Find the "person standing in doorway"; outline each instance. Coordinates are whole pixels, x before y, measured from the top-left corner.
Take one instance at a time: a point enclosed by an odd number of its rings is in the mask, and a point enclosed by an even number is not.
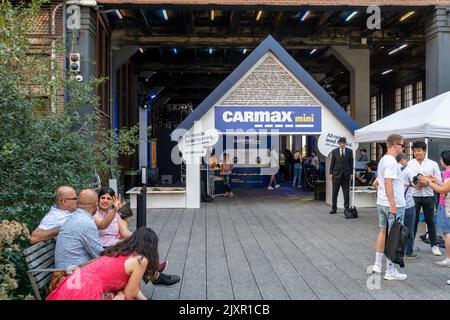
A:
[[[271,177],[269,183],[268,190],[273,190],[272,184],[275,184],[275,188],[279,188],[281,186],[280,185],[276,183],[276,179],[275,175],[278,173],[279,169],[279,162],[278,155],[275,149],[272,149],[270,152],[270,167]]]
[[[376,252],[375,263],[372,267],[372,272],[378,273],[382,273],[382,259],[384,255],[386,231],[387,222],[390,229],[395,220],[403,224],[406,204],[404,183],[401,170],[396,158],[402,151],[404,146],[404,140],[401,135],[393,134],[387,138],[387,145],[388,151],[381,159],[378,165],[377,174],[378,185],[377,192],[377,209],[379,221],[379,231],[376,242]],[[392,261],[386,258],[386,266],[387,268],[384,280],[406,280],[408,275],[399,273]]]
[[[208,163],[209,169],[209,173],[208,177],[209,181],[208,180],[209,188],[209,195],[212,196],[214,195],[215,187],[215,170],[218,166],[218,162],[215,153],[214,149],[211,153],[210,159],[209,159]]]
[[[420,212],[422,208],[424,214],[431,246],[432,255],[441,256],[441,252],[438,246],[436,236],[436,228],[434,218],[434,203],[435,201],[433,189],[419,181],[412,188],[412,193],[415,203],[416,215],[415,220],[414,237],[416,236]],[[423,141],[418,141],[413,144],[414,159],[413,159],[408,162],[408,167],[411,172],[413,177],[417,177],[417,175],[430,176],[434,177],[437,181],[441,181],[441,173],[438,164],[434,161],[426,158],[426,153],[427,145]]]
[[[285,157],[284,153],[280,151],[279,150],[279,155],[280,173],[280,179],[282,183],[284,182],[286,178],[285,177]]]
[[[231,176],[233,168],[233,164],[231,163],[231,159],[229,159],[229,155],[225,152],[223,155],[223,162],[221,165],[221,176],[223,177],[224,185],[224,196],[227,197],[233,197],[234,195],[232,191],[231,184]]]
[[[332,180],[333,184],[332,207],[330,214],[335,214],[337,210],[337,201],[339,190],[342,187],[344,198],[344,205],[345,209],[349,209],[349,199],[350,181],[353,165],[353,154],[352,150],[346,147],[346,138],[342,137],[338,140],[339,147],[332,151],[332,155],[330,169],[330,173]]]
[[[295,153],[294,154],[294,176],[292,186],[295,187],[301,188],[302,170],[302,163],[301,150],[298,148],[297,148]],[[298,180],[298,185],[297,183]]]

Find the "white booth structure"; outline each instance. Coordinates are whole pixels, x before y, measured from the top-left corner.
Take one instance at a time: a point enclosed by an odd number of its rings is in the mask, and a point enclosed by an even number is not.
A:
[[[342,136],[346,137],[350,147],[352,147],[354,131],[360,127],[343,109],[289,54],[273,37],[269,36],[196,108],[180,125],[172,134],[172,140],[179,141],[188,131],[191,136],[213,129],[219,132],[220,138],[214,147],[218,159],[223,152],[222,148],[230,148],[230,144],[223,141],[237,141],[236,137],[259,136],[258,140],[285,135],[321,135],[319,143],[326,145],[325,149],[319,145],[319,151],[328,150],[337,147],[337,140]],[[185,208],[199,208],[201,199],[200,166],[201,155],[187,156],[192,161],[186,161],[186,183]],[[267,150],[260,146],[255,152],[260,159],[266,154]],[[327,181],[326,193],[331,195],[331,181]],[[261,168],[261,175],[266,172]]]

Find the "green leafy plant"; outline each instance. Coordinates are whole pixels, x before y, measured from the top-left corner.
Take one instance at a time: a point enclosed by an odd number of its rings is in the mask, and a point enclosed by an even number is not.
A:
[[[37,225],[54,201],[54,192],[59,185],[69,185],[78,190],[91,186],[96,172],[105,176],[113,172],[120,173],[117,158],[121,155],[130,155],[134,153],[138,140],[136,127],[116,131],[99,129],[100,120],[97,113],[98,99],[94,93],[96,88],[104,79],[91,78],[81,83],[59,67],[51,68],[48,46],[40,51],[30,43],[29,36],[35,26],[41,5],[46,1],[34,0],[26,4],[12,4],[7,1],[0,2],[0,121],[2,125],[0,132],[0,220],[17,221],[25,224],[28,230],[33,230]],[[15,274],[0,268],[0,280],[7,274],[15,275],[17,283],[23,283],[24,261],[19,258],[23,249],[28,246],[27,241],[18,241],[14,251],[18,256],[7,261],[16,261]],[[59,105],[57,114],[51,112],[50,103],[53,92],[63,92],[65,88],[69,98],[65,106]],[[26,293],[12,290],[7,292],[8,297],[26,297]],[[60,44],[57,49],[57,55],[66,55]]]

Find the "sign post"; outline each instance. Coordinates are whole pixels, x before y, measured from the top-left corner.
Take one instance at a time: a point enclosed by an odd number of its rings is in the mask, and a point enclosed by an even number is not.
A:
[[[147,195],[147,167],[143,166],[142,168],[141,166],[141,180],[142,184],[141,191],[137,198],[137,228],[142,227],[146,227],[146,213],[147,207],[146,203]]]

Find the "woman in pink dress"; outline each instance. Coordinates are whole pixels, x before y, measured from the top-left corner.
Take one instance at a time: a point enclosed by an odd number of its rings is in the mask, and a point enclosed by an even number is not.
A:
[[[47,300],[100,300],[107,299],[104,294],[111,293],[115,294],[113,299],[121,299],[132,300],[134,299],[143,300],[147,299],[140,290],[140,284],[143,279],[146,283],[158,277],[158,238],[155,232],[149,228],[141,227],[134,232],[131,237],[103,251],[98,259],[79,269],[64,279],[61,283],[47,298]]]

